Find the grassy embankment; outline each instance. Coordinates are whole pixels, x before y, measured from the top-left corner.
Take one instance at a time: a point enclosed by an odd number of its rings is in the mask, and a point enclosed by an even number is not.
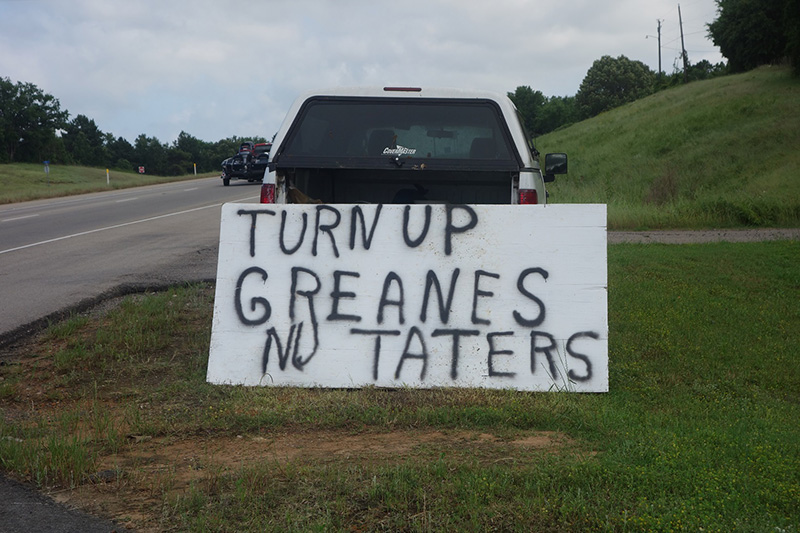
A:
[[[799,243],[798,242],[692,245],[616,245],[609,249],[610,392],[606,394],[529,393],[479,390],[320,390],[210,386],[205,381],[213,293],[209,287],[192,287],[128,300],[102,317],[77,317],[51,327],[16,364],[0,367],[0,464],[4,471],[50,488],[73,489],[95,512],[105,511],[141,530],[310,531],[396,530],[641,531],[796,531],[800,525],[800,374]],[[108,483],[91,476],[104,469]]]
[[[189,174],[182,176],[172,176],[168,177],[115,170],[110,170],[107,178],[106,169],[63,165],[49,165],[49,174],[45,173],[44,165],[24,164],[2,164],[0,168],[0,204],[110,190],[205,177],[218,176],[220,173]]]
[[[542,152],[563,151],[570,155],[569,174],[549,186],[551,203],[607,203],[609,229],[721,228],[726,227],[800,227],[800,89],[800,79],[792,77],[788,68],[767,67],[743,74],[694,83],[667,90],[537,139],[536,145]],[[41,165],[0,165],[0,203],[107,189],[105,169],[52,166],[49,183]],[[112,171],[111,187],[125,187],[178,179]]]
[[[765,67],[748,73],[693,83],[656,94],[538,139],[537,146],[542,152],[563,151],[569,154],[569,174],[558,178],[549,188],[551,202],[562,203],[607,202],[609,229],[648,229],[758,226],[769,227],[798,227],[800,223],[800,79],[791,77],[789,69]]]

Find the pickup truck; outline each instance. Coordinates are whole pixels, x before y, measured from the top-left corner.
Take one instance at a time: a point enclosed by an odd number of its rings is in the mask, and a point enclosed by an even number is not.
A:
[[[546,154],[543,173],[538,153],[525,132],[513,103],[505,96],[491,93],[449,89],[428,89],[404,87],[344,88],[307,93],[295,100],[275,137],[261,192],[261,203],[297,203],[352,204],[356,203],[403,204],[426,203],[469,204],[544,204],[548,201],[544,183],[567,171],[567,155],[562,153]]]
[[[236,155],[230,158],[225,159],[222,163],[222,172],[221,176],[224,186],[228,186],[231,179],[245,179],[249,182],[261,181],[266,170],[270,151],[272,143],[255,143],[248,141],[241,144]]]

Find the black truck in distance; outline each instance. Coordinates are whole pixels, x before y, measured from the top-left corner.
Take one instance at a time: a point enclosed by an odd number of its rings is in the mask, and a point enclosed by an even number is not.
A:
[[[336,89],[305,94],[294,102],[276,136],[261,191],[261,203],[360,203],[401,204],[424,203],[475,204],[547,204],[546,182],[567,171],[567,155],[562,153],[546,154],[543,174],[538,153],[525,132],[513,103],[504,95],[464,90],[386,87],[380,88]]]
[[[270,150],[273,143],[255,143],[247,141],[241,144],[236,155],[222,161],[222,172],[221,177],[224,186],[230,185],[231,179],[243,179],[249,182],[261,181],[267,168]]]

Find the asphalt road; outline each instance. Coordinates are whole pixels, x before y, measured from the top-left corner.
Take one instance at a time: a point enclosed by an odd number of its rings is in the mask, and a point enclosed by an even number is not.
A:
[[[66,311],[88,307],[109,296],[149,288],[156,288],[180,282],[215,278],[219,228],[220,206],[226,202],[257,202],[259,183],[235,182],[224,188],[219,178],[207,178],[175,183],[0,206],[0,303],[0,359],[3,346],[25,336],[50,320],[60,318]]]
[[[73,310],[90,307],[109,296],[188,281],[215,279],[219,231],[220,206],[226,202],[257,202],[260,184],[236,183],[224,188],[218,177],[176,183],[0,206],[0,365],[9,347],[37,329]],[[0,532],[123,532],[123,528],[110,522],[61,505],[32,488],[0,476]]]

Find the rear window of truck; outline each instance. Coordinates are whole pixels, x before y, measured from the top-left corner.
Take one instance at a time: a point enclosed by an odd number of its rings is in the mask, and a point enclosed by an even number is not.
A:
[[[491,100],[425,99],[404,99],[353,97],[314,97],[305,102],[288,133],[282,149],[273,159],[272,168],[431,168],[518,169],[520,164],[500,109]]]

